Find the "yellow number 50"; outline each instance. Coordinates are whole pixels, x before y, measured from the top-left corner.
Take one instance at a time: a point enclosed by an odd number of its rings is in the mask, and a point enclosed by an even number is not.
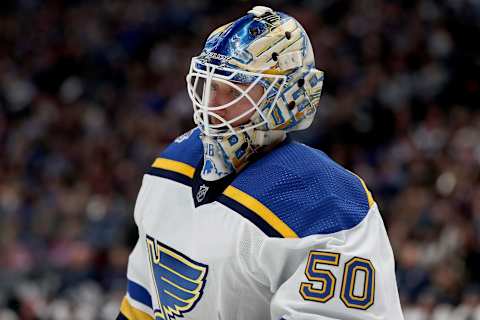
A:
[[[354,257],[345,263],[340,298],[346,307],[365,310],[369,308],[374,303],[375,287],[375,269],[370,260],[358,257]],[[306,265],[305,274],[307,278],[310,282],[302,282],[299,291],[300,295],[306,300],[324,303],[333,298],[335,291],[336,279],[334,275],[330,270],[322,269],[321,265],[339,266],[340,254],[336,253],[320,251],[311,251]],[[355,290],[356,278],[359,272],[364,273],[364,280],[363,287],[360,294]],[[314,283],[320,284],[320,288],[314,287]]]

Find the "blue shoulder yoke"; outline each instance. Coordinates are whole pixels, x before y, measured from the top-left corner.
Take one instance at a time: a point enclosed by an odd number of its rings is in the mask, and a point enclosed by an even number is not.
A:
[[[315,234],[328,234],[352,228],[361,222],[374,202],[369,192],[361,179],[332,160],[325,153],[296,142],[287,142],[249,165],[239,173],[218,201],[228,206],[255,224],[270,237],[303,237]],[[198,129],[194,129],[178,138],[162,152],[148,173],[171,179],[190,185],[195,168],[202,157],[203,151]]]
[[[264,204],[292,229],[298,236],[303,237],[314,234],[326,234],[349,229],[361,222],[368,212],[373,202],[369,193],[361,179],[332,160],[325,153],[296,142],[292,142],[274,150],[254,163],[235,179],[232,185],[244,191]]]

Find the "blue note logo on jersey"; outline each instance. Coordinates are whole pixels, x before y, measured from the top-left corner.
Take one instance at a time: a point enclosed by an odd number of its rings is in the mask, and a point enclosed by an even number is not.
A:
[[[195,306],[201,298],[205,287],[208,270],[208,265],[197,262],[147,235],[146,239],[150,264],[151,272],[153,276],[156,289],[156,294],[153,295],[152,300],[156,298],[159,308],[154,310],[155,314],[155,319],[173,320],[177,317],[183,317],[185,313],[190,312]]]

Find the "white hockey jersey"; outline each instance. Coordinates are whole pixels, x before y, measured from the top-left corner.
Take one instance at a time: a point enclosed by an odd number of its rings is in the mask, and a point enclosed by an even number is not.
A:
[[[394,271],[394,257],[379,210],[362,180],[337,164],[320,151],[292,141],[286,141],[269,153],[249,165],[214,196],[214,201],[201,203],[212,191],[209,185],[195,185],[195,169],[203,155],[202,145],[196,129],[180,137],[159,156],[145,175],[137,200],[134,214],[139,233],[139,240],[129,258],[127,293],[122,303],[118,319],[261,320],[285,320],[378,319],[403,320]]]

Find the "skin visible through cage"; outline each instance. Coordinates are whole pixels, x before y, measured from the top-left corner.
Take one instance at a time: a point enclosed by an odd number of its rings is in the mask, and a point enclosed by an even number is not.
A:
[[[187,91],[193,103],[194,113],[194,121],[199,127],[202,132],[209,136],[226,136],[232,134],[236,134],[262,126],[268,122],[269,113],[273,110],[268,106],[275,105],[286,81],[285,75],[254,72],[210,64],[195,57],[192,60],[189,73],[186,78],[187,82]],[[212,92],[212,86],[215,83],[219,84],[213,88],[217,92]]]
[[[225,108],[211,111],[226,121],[229,121],[245,113],[250,109],[253,111],[247,113],[237,120],[232,123],[233,128],[249,122],[251,117],[256,111],[253,107],[251,102],[244,96],[242,99],[230,106]],[[234,88],[234,87],[222,82],[216,81],[212,81],[210,96],[210,105],[215,106],[223,105],[237,98],[241,95],[241,92]],[[247,92],[250,97],[251,97],[253,101],[258,102],[264,94],[264,88],[259,84],[257,84]],[[222,121],[213,116],[209,118],[212,125],[221,124]],[[250,86],[247,84],[237,84],[242,90],[246,90]]]

